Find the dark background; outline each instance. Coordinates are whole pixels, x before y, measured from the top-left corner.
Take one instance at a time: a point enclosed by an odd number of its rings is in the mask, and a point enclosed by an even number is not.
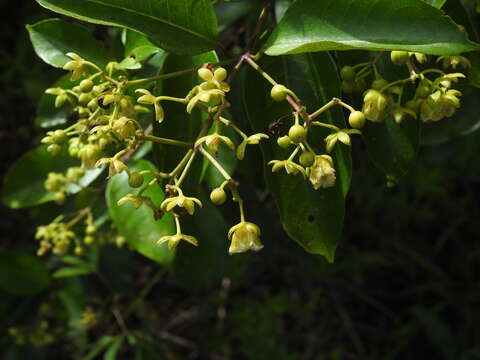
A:
[[[322,258],[308,255],[279,229],[270,198],[259,205],[269,213],[260,218],[266,248],[257,254],[249,254],[239,261],[238,268],[208,285],[189,286],[166,273],[145,299],[142,308],[145,318],[138,314],[129,320],[128,327],[142,334],[144,342],[124,347],[118,358],[132,360],[135,346],[146,346],[145,359],[465,359],[480,359],[480,283],[477,277],[480,253],[478,217],[480,136],[478,132],[442,144],[422,147],[417,165],[406,183],[394,188],[386,188],[386,178],[369,160],[360,139],[354,141],[354,176],[347,207],[344,236],[339,246],[335,263],[327,264]],[[61,73],[45,64],[33,53],[24,25],[52,16],[32,1],[16,1],[14,7],[1,3],[0,102],[0,177],[20,155],[37,145],[42,132],[33,125],[36,104],[44,89],[53,83]],[[63,309],[55,300],[55,287],[50,293],[30,298],[16,298],[0,291],[0,355],[5,359],[58,359],[81,358],[78,344],[64,329]],[[34,253],[36,245],[33,237],[36,226],[42,223],[37,213],[28,210],[12,211],[0,205],[0,251],[22,249]],[[7,329],[18,324],[27,327],[41,319],[39,308],[45,301],[53,303],[56,314],[50,315],[56,342],[43,346],[15,345]],[[118,268],[129,276],[133,294],[156,272],[156,265],[138,256],[110,249],[112,256],[129,257],[128,266]],[[100,316],[111,317],[98,299],[103,294],[94,284],[87,284],[82,295]],[[88,343],[93,343],[111,327],[102,324],[88,331]],[[112,326],[112,336],[122,330]],[[128,293],[119,302],[128,300]]]

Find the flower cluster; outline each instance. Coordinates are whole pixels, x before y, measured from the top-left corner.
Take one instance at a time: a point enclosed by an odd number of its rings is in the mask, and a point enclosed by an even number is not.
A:
[[[342,68],[340,74],[343,80],[342,87],[344,93],[363,92],[363,106],[362,111],[366,119],[375,122],[381,122],[390,116],[396,123],[400,123],[406,118],[419,119],[423,122],[438,121],[453,115],[460,106],[461,91],[453,89],[454,84],[466,76],[460,72],[445,73],[450,68],[455,71],[458,67],[469,68],[470,64],[469,60],[459,55],[451,56],[444,56],[437,58],[437,63],[441,63],[444,69],[430,68],[419,71],[419,67],[424,66],[429,62],[429,58],[424,54],[402,51],[391,51],[390,56],[391,62],[398,66],[405,66],[411,75],[407,78],[391,82],[386,81],[380,74],[376,65],[376,60],[352,66],[346,66]],[[366,90],[366,80],[370,75],[374,75],[370,88]],[[407,98],[407,88],[414,86],[413,97]],[[352,84],[362,83],[361,87]]]

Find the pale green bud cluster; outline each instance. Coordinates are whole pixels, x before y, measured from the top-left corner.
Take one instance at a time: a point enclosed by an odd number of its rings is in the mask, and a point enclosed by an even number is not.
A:
[[[25,345],[28,343],[35,347],[40,347],[47,346],[55,342],[57,333],[51,327],[49,322],[45,320],[41,320],[32,325],[22,326],[13,326],[8,329],[8,334],[13,340],[16,345],[20,346]]]
[[[40,246],[37,252],[38,256],[42,256],[50,250],[56,255],[65,255],[69,250],[72,244],[76,237],[74,232],[69,229],[65,223],[57,222],[53,222],[45,226],[38,227],[35,238],[40,241]]]
[[[63,204],[66,199],[66,195],[68,191],[68,187],[73,184],[77,185],[81,179],[85,174],[85,170],[79,167],[72,167],[68,168],[65,174],[61,173],[49,173],[47,178],[44,183],[45,189],[49,192],[54,193],[54,200],[59,204]]]
[[[352,127],[357,129],[364,125],[365,119],[375,122],[381,122],[390,116],[396,123],[400,123],[407,117],[415,119],[419,118],[422,122],[438,121],[446,117],[451,117],[460,106],[460,98],[462,94],[459,90],[452,89],[453,84],[465,77],[462,73],[446,73],[440,69],[432,68],[420,71],[416,67],[428,63],[428,59],[425,54],[403,51],[391,51],[390,56],[392,63],[398,66],[406,66],[411,74],[409,78],[395,81],[390,83],[383,79],[375,66],[374,62],[364,63],[354,66],[346,66],[341,69],[340,74],[344,80],[353,78],[353,73],[358,70],[365,80],[370,74],[375,74],[375,78],[371,84],[371,88],[363,93],[363,102],[362,115],[352,111],[348,121]],[[465,68],[471,67],[469,60],[462,56],[455,55],[453,56],[442,56],[437,59],[437,63],[441,63],[445,70],[451,68],[455,70],[459,65]],[[414,83],[415,89],[413,98],[406,98],[404,88]]]

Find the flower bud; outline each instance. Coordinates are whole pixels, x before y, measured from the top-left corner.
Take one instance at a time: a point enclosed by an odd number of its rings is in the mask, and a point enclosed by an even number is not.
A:
[[[362,111],[367,119],[375,122],[379,122],[383,120],[386,114],[387,109],[388,105],[388,99],[385,95],[381,93],[376,90],[371,89],[365,94],[364,99],[364,103]]]
[[[88,104],[92,98],[89,93],[83,93],[79,96],[78,100],[79,104],[84,105]]]
[[[92,98],[88,103],[87,106],[91,111],[95,111],[98,107],[98,102],[96,98]]]
[[[86,245],[90,245],[94,243],[95,239],[93,236],[89,235],[88,235],[86,236],[85,236],[83,240]]]
[[[279,147],[284,148],[288,148],[292,143],[289,137],[290,136],[282,136],[277,139],[277,143]]]
[[[271,95],[272,99],[278,102],[285,100],[288,94],[288,90],[285,86],[280,84],[277,84],[273,86],[271,90]]]
[[[78,154],[80,157],[82,162],[82,166],[85,168],[92,168],[96,165],[95,164],[100,158],[102,154],[102,152],[99,146],[94,144],[89,144],[84,146],[79,150]]]
[[[214,74],[207,68],[206,68],[203,67],[198,70],[198,75],[201,79],[205,81],[209,81],[213,80],[214,76]]]
[[[214,79],[220,82],[225,80],[227,76],[227,70],[221,67],[217,69],[216,69],[214,73]]]
[[[49,152],[54,156],[58,155],[62,151],[62,147],[60,145],[56,144],[52,144],[47,147],[47,151]]]
[[[137,172],[134,172],[130,173],[128,180],[129,185],[134,188],[138,188],[139,187],[143,184],[144,180],[144,176],[141,173]]]
[[[346,81],[352,81],[355,79],[356,75],[355,69],[351,66],[345,66],[341,68],[340,73],[341,78]]]
[[[63,192],[58,192],[56,193],[55,193],[53,201],[54,200],[58,205],[62,205],[65,202],[66,198],[66,194]]]
[[[120,248],[124,246],[126,242],[126,238],[124,236],[118,235],[117,237],[116,235],[115,242],[116,246]]]
[[[392,63],[396,65],[401,66],[406,64],[409,58],[409,53],[405,51],[392,51],[390,55]]]
[[[307,131],[303,126],[299,125],[294,125],[289,129],[289,133],[288,135],[290,139],[294,144],[298,144],[302,142],[306,139],[307,135]]]
[[[97,227],[92,224],[91,224],[86,227],[85,232],[88,235],[92,235],[96,233],[97,231]]]
[[[227,197],[225,191],[221,188],[214,188],[210,194],[210,198],[213,204],[214,203],[216,205],[221,205],[226,202]]]
[[[83,93],[89,93],[93,88],[94,84],[92,80],[88,79],[85,79],[81,81],[79,85],[80,89]]]
[[[67,170],[66,177],[69,181],[74,182],[76,182],[85,175],[85,170],[79,167],[72,167]]]
[[[311,152],[303,152],[299,158],[299,161],[301,165],[305,167],[309,167],[313,165],[315,161],[315,154]]]
[[[388,81],[382,78],[381,78],[374,80],[372,83],[371,88],[375,90],[380,90],[384,88],[384,87],[388,85]]]
[[[55,105],[54,103],[55,108],[60,108],[68,99],[67,95],[63,93],[59,95],[58,95],[55,100]]]
[[[355,129],[360,129],[364,127],[366,119],[365,120],[365,115],[360,111],[354,111],[350,113],[348,120],[351,127]]]
[[[47,177],[47,178],[44,183],[44,186],[47,191],[52,192],[56,192],[60,191],[65,184],[65,178],[63,174],[50,172]]]

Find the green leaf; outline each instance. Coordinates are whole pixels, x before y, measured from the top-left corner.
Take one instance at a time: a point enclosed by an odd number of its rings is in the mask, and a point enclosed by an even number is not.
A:
[[[392,176],[397,180],[401,180],[408,172],[416,161],[420,138],[420,131],[421,125],[419,120],[408,118],[404,119],[401,124],[397,124],[390,116],[380,123],[375,123],[368,120],[362,131],[364,140],[367,146],[367,149],[372,160],[375,164],[387,174]]]
[[[125,57],[133,57],[140,62],[148,58],[154,54],[163,51],[150,42],[146,36],[137,32],[126,29],[124,35],[125,33]]]
[[[442,8],[442,6],[448,1],[446,0],[422,0],[425,2],[434,7],[438,8],[438,9]]]
[[[90,351],[83,359],[84,360],[93,360],[117,339],[117,337],[116,337],[108,335],[101,337]]]
[[[34,295],[46,289],[51,283],[51,277],[44,263],[37,257],[28,253],[18,252],[0,252],[0,289],[16,295]]]
[[[201,53],[216,47],[216,38],[218,34],[216,17],[211,0],[85,0],[81,1],[75,0],[36,0],[43,6],[53,11],[85,21],[105,25],[120,26],[146,34],[153,43],[170,52],[196,54]]]
[[[87,60],[91,61],[102,67],[106,65],[108,61],[108,57],[105,49],[102,43],[98,42],[87,29],[79,25],[68,23],[59,19],[47,19],[32,25],[26,25],[35,51],[40,58],[50,65],[59,68],[63,67],[71,59],[64,55],[69,52],[74,52]]]
[[[114,341],[107,350],[104,355],[103,359],[106,360],[115,360],[117,356],[117,354],[121,347],[125,339],[124,336],[117,336]]]
[[[122,197],[130,193],[135,193],[139,192],[128,185],[128,177],[124,172],[111,178],[108,183],[106,193],[108,206],[110,215],[120,234],[126,237],[128,244],[144,256],[159,263],[167,265],[173,260],[174,255],[174,251],[169,250],[166,243],[160,246],[156,245],[157,241],[164,235],[170,235],[175,233],[175,228],[173,218],[170,214],[166,214],[161,220],[155,220],[153,216],[153,211],[144,204],[137,210],[129,203],[119,206],[116,204]],[[144,196],[150,196],[156,205],[160,204],[165,195],[159,185],[154,185],[144,192]],[[152,163],[145,160],[140,160],[128,165],[131,171],[156,170]],[[145,176],[145,184],[153,179],[153,175],[149,174]]]
[[[310,253],[323,255],[332,263],[336,247],[342,232],[345,207],[345,198],[350,181],[351,169],[349,148],[337,147],[333,155],[337,174],[336,184],[333,188],[314,190],[310,182],[299,175],[294,176],[281,172],[272,173],[270,165],[264,169],[267,184],[277,204],[282,224],[288,234]],[[277,81],[288,86],[302,98],[310,113],[340,94],[339,81],[334,63],[327,53],[294,56],[281,59],[269,58],[261,65]],[[286,103],[274,103],[270,96],[271,86],[255,71],[249,68],[244,87],[245,109],[250,122],[255,131],[266,132],[269,124],[276,121],[283,116],[290,114],[292,110]],[[283,150],[276,143],[276,138],[272,136],[269,140],[261,143],[265,163],[273,159],[285,159],[293,149]],[[341,109],[336,108],[323,114],[319,120],[345,128],[345,122]],[[312,145],[323,144],[322,139],[328,134],[322,130],[311,129],[310,137]],[[324,145],[320,145],[319,153],[325,153]],[[286,125],[287,130],[291,123],[291,119]]]
[[[77,276],[88,275],[92,273],[93,269],[90,267],[66,267],[68,268],[63,268],[58,270],[54,272],[52,276],[55,278],[75,277]]]
[[[41,204],[53,200],[54,194],[47,192],[44,187],[44,183],[49,173],[54,172],[64,173],[70,167],[79,165],[77,160],[65,155],[60,155],[53,157],[47,150],[47,146],[44,145],[32,150],[21,157],[11,166],[4,178],[2,197],[2,202],[6,205],[12,208],[21,208]],[[92,182],[101,173],[101,169],[88,170],[80,182],[82,186],[86,186]],[[70,186],[68,190],[70,194],[75,194],[82,189],[78,186]]]
[[[75,265],[81,267],[87,267],[87,268],[92,266],[91,264],[78,257],[67,255],[69,256],[64,256],[60,258],[61,261],[67,264],[71,265]]]
[[[44,93],[42,96],[37,109],[37,116],[35,120],[36,125],[42,128],[55,127],[67,123],[69,115],[72,113],[73,108],[68,101],[62,106],[59,108],[55,108],[55,102],[56,96]],[[65,74],[49,88],[61,87],[59,88],[69,89],[76,85],[79,82],[73,82],[70,80],[71,74]]]
[[[453,21],[447,17],[439,10],[419,0],[398,0],[394,1],[374,0],[323,0],[319,2],[307,0],[298,0],[292,4],[267,42],[266,54],[271,55],[278,55],[331,50],[347,50],[352,49],[375,50],[405,50],[437,55],[456,54],[480,49],[480,45],[467,40]]]

